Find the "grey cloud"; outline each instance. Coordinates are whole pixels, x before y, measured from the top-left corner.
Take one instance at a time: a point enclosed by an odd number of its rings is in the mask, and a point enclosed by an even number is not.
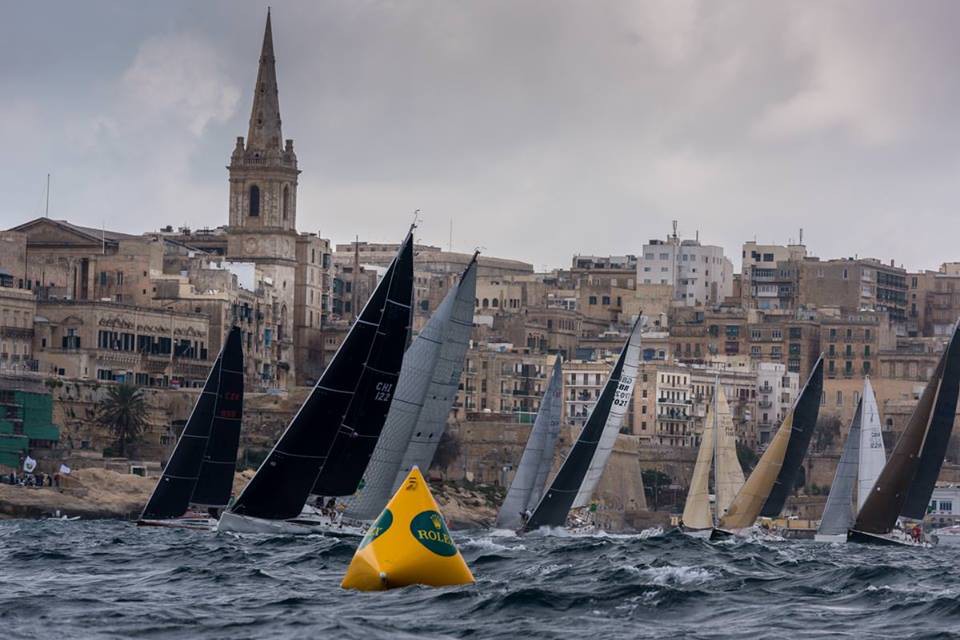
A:
[[[725,246],[735,259],[744,239],[785,242],[803,226],[810,249],[821,256],[871,255],[923,269],[958,257],[954,244],[958,136],[952,123],[960,101],[960,81],[952,71],[960,46],[953,33],[960,7],[952,2],[679,2],[275,2],[274,22],[284,134],[295,139],[302,167],[299,226],[343,241],[356,233],[372,239],[395,239],[416,207],[424,210],[423,240],[445,245],[453,219],[455,249],[485,246],[489,253],[554,266],[568,264],[571,253],[637,253],[645,239],[666,233],[671,219],[680,219],[682,231]],[[226,163],[236,135],[244,135],[264,18],[262,5],[253,2],[175,3],[153,6],[100,2],[14,6],[1,30],[0,87],[9,98],[0,103],[0,133],[20,151],[2,161],[0,219],[6,227],[37,214],[37,195],[47,170],[54,172],[56,216],[138,232],[164,223],[223,224],[227,214]]]

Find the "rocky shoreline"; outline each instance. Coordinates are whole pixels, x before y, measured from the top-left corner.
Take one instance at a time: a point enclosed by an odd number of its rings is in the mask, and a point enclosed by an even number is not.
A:
[[[156,482],[156,477],[144,477],[96,468],[79,469],[62,480],[61,487],[31,487],[0,484],[0,519],[36,519],[60,516],[77,517],[84,519],[113,519],[132,520],[138,517],[150,495]],[[481,485],[467,487],[451,482],[432,483],[431,487],[450,528],[462,528],[492,527],[502,492],[499,488]],[[237,474],[235,481],[235,491],[239,491],[253,475],[251,469]]]

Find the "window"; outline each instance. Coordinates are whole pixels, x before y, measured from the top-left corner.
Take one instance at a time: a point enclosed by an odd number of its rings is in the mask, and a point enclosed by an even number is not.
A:
[[[842,391],[838,390],[836,393],[836,404],[840,407],[843,403],[843,396]]]
[[[282,219],[286,221],[288,217],[289,197],[289,188],[286,184],[283,189],[282,200]]]
[[[597,297],[595,296],[589,296],[588,303],[591,305],[596,305],[597,303]]]
[[[260,190],[258,186],[252,185],[249,190],[249,215],[252,217],[257,217],[260,213]]]

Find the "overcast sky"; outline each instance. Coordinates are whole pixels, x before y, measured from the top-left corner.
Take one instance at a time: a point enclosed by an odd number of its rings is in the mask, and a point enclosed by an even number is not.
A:
[[[572,254],[640,253],[644,241],[667,234],[675,218],[682,234],[724,246],[738,266],[742,241],[787,243],[803,228],[807,247],[820,257],[872,256],[918,270],[959,259],[960,117],[960,3],[948,1],[710,2],[412,1],[273,1],[273,22],[284,136],[294,139],[301,169],[297,226],[344,243],[358,233],[363,240],[398,241],[416,208],[423,210],[422,240],[447,247],[451,219],[455,251],[485,246],[486,254],[532,261],[537,268],[569,265]],[[166,225],[217,226],[227,222],[227,164],[236,136],[246,134],[266,7],[251,1],[138,3],[120,0],[113,2],[6,2],[0,26],[0,226],[9,227],[43,214],[45,174],[52,173],[51,217],[136,233]]]

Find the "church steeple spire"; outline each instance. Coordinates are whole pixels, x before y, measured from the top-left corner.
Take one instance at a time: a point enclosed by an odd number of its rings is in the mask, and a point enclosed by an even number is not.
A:
[[[277,81],[270,12],[268,7],[268,11],[262,46],[247,139],[247,149],[280,150],[282,146],[282,139]]]

